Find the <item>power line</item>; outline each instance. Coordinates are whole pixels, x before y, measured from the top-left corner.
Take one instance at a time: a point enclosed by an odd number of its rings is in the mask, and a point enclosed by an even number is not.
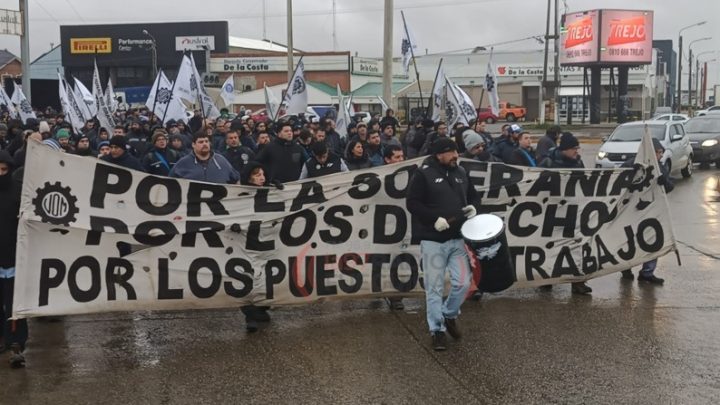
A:
[[[81,15],[71,2],[70,0],[65,0],[65,1],[68,5],[74,12],[77,16],[80,21],[85,22],[85,21]]]
[[[40,0],[35,0],[36,5],[41,9],[54,21],[59,25],[60,25],[60,22],[55,18],[53,14],[48,11],[41,3]]]

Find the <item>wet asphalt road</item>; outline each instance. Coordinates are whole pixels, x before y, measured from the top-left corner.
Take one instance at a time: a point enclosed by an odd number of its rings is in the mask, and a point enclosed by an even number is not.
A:
[[[480,303],[466,302],[461,319],[464,338],[442,353],[430,351],[422,299],[406,299],[406,311],[391,312],[382,300],[330,303],[272,310],[273,322],[254,335],[245,334],[243,316],[236,310],[165,313],[134,313],[69,317],[54,323],[31,321],[26,370],[0,369],[0,404],[101,404],[296,403],[546,403],[710,404],[720,402],[720,278],[718,272],[720,225],[715,184],[719,169],[698,170],[690,180],[679,180],[670,198],[676,237],[680,242],[682,267],[671,254],[659,260],[658,275],[667,279],[663,287],[642,286],[613,275],[591,281],[593,296],[571,296],[568,286],[556,287],[551,293],[523,290],[485,296]],[[586,164],[590,167],[597,145],[583,147]]]

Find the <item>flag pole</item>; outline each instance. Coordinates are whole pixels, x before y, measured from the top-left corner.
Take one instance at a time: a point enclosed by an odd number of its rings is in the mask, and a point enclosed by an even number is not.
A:
[[[155,97],[153,102],[152,113],[154,116],[157,103],[157,99],[160,82],[160,78],[162,73],[162,69],[160,69],[156,78],[157,84],[155,90]]]
[[[413,62],[414,68],[416,75],[416,79],[420,95],[420,103],[421,111],[425,111],[423,96],[422,91],[419,74],[416,63],[413,47],[409,33],[406,23],[403,11],[401,9],[401,15],[403,22],[405,32],[407,37],[410,44],[409,48],[411,53],[411,57]]]
[[[292,85],[292,82],[302,61],[303,57],[301,54],[299,61],[296,65],[287,87],[286,86],[285,96],[283,97],[283,102],[286,96],[288,94],[287,93]],[[277,120],[280,110],[281,107],[283,103],[281,102],[275,115],[273,122]]]
[[[170,100],[168,102],[163,115],[162,122],[161,122],[164,126],[166,116],[170,105],[172,102],[174,94],[174,89],[177,82],[177,77],[176,77],[172,85],[170,90],[171,96]],[[183,51],[183,58],[185,57],[185,53]],[[181,59],[181,67],[182,65],[182,60],[184,59]],[[157,94],[156,92],[156,96],[157,98]]]
[[[430,112],[434,113],[434,107],[435,109],[434,100],[435,95],[434,92],[435,88],[444,58],[441,58],[439,62],[432,88],[432,92],[429,103],[428,108],[426,112],[426,116],[431,116]],[[432,106],[432,111],[431,109]]]

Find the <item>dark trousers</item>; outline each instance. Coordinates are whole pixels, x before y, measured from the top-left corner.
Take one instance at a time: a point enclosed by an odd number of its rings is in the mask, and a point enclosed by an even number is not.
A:
[[[20,345],[22,351],[24,350],[28,335],[27,319],[13,320],[9,319],[12,315],[13,294],[14,286],[14,278],[0,278],[0,301],[2,305],[3,335],[5,346],[9,348],[12,344],[16,343]]]

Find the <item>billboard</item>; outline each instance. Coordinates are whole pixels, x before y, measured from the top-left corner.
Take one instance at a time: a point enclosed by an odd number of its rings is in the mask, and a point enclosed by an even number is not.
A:
[[[228,21],[211,21],[206,22],[109,24],[105,25],[77,25],[60,27],[62,56],[62,65],[69,69],[91,67],[95,58],[99,67],[116,67],[127,68],[152,66],[152,50],[154,46],[157,53],[157,63],[160,68],[176,69],[180,62],[183,49],[193,51],[199,69],[204,70],[205,60],[203,47],[208,46],[216,51],[226,53],[229,49]]]
[[[600,62],[614,63],[647,64],[652,63],[653,17],[653,11],[613,10],[602,10],[602,21],[600,47]]]
[[[599,10],[592,10],[583,12],[569,14],[565,15],[565,28],[561,33],[561,46],[560,63],[569,65],[582,64],[596,62],[598,59],[598,44]]]
[[[563,26],[560,37],[560,65],[567,66],[614,65],[624,64],[628,65],[652,64],[653,17],[653,11],[637,10],[616,10],[602,9],[570,13],[563,15]]]

